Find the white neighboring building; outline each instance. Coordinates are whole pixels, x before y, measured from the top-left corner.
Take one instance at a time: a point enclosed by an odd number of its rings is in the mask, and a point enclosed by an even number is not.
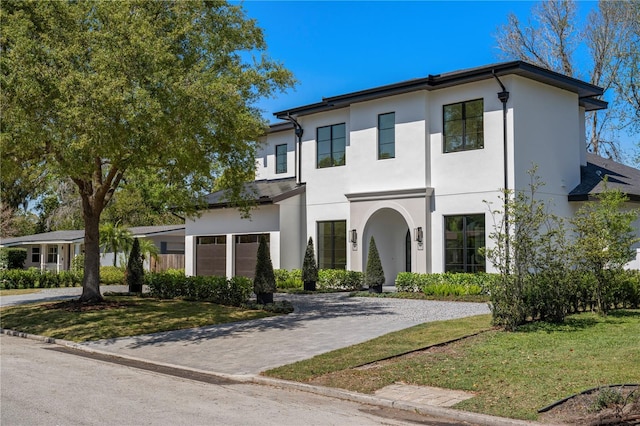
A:
[[[640,171],[586,153],[585,112],[606,108],[607,103],[598,99],[604,90],[588,83],[525,63],[514,61],[422,78],[324,99],[320,102],[274,113],[283,122],[272,125],[256,161],[256,180],[252,185],[259,207],[252,211],[250,219],[242,219],[239,212],[225,204],[221,192],[209,195],[209,207],[200,217],[186,222],[185,268],[188,275],[253,275],[258,235],[268,235],[274,268],[301,268],[307,237],[313,237],[320,268],[364,269],[370,237],[374,236],[389,285],[399,272],[489,271],[493,269],[477,251],[491,242],[488,236],[494,224],[485,201],[500,205],[500,188],[525,189],[529,181],[528,170],[535,164],[546,185],[540,194],[553,201],[556,214],[570,217],[584,200],[598,191],[596,171],[619,174],[616,184],[640,203]]]

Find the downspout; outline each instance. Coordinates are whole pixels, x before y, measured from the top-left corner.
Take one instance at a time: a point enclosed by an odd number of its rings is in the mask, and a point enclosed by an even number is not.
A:
[[[297,138],[298,145],[298,149],[294,150],[295,156],[295,162],[297,166],[297,173],[295,173],[296,178],[296,183],[299,187],[302,183],[302,177],[301,179],[302,171],[301,163],[302,161],[302,143],[301,139],[304,131],[302,127],[295,118],[288,114],[284,118],[288,121],[292,123],[294,127],[294,132]],[[293,171],[295,172],[295,167]]]
[[[509,252],[510,248],[509,239],[510,235],[509,216],[509,201],[507,192],[509,188],[508,183],[508,178],[507,131],[507,102],[509,98],[509,93],[494,71],[493,69],[492,74],[502,89],[497,95],[502,104],[503,110],[503,162],[504,184],[505,193],[504,196],[504,212],[505,234],[505,268],[506,274],[509,274],[509,269],[510,257]]]

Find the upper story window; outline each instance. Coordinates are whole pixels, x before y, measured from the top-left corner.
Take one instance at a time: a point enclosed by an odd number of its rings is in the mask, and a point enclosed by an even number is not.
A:
[[[287,147],[286,143],[281,145],[276,145],[276,174],[285,173],[287,172]]]
[[[378,159],[382,159],[395,158],[395,112],[387,113],[378,115]]]
[[[463,102],[443,106],[443,115],[444,143],[443,150],[445,153],[469,150],[480,149],[484,148],[483,125],[483,99]]]
[[[346,144],[346,136],[345,123],[321,127],[317,128],[317,168],[321,168],[337,166],[341,166],[346,164],[345,150]]]

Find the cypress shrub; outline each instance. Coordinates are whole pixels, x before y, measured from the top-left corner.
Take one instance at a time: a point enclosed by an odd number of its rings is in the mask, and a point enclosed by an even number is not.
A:
[[[365,283],[371,291],[381,292],[381,287],[385,282],[385,278],[378,251],[375,242],[373,235],[370,240],[365,276]]]
[[[126,280],[129,287],[129,292],[134,293],[141,293],[144,279],[143,259],[140,250],[140,246],[138,238],[135,238],[132,247],[129,257],[126,272]]]
[[[253,285],[258,304],[265,304],[273,302],[273,294],[276,290],[276,282],[273,268],[265,236],[261,236],[257,253],[257,257],[256,270]]]
[[[303,268],[302,272],[304,285],[304,289],[314,291],[316,290],[316,283],[318,280],[318,271],[316,262],[315,257],[314,247],[312,237],[309,237],[308,244],[306,248],[305,254],[303,262]]]

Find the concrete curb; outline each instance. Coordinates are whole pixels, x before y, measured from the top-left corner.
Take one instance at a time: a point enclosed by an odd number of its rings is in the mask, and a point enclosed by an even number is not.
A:
[[[87,347],[75,342],[21,332],[13,330],[0,328],[0,333],[70,348],[80,351],[118,358],[211,376],[241,383],[250,383],[296,390],[359,403],[388,408],[393,408],[421,414],[444,418],[451,420],[468,422],[479,425],[490,426],[553,426],[536,422],[505,418],[458,410],[450,408],[413,403],[405,401],[383,398],[372,395],[358,393],[340,389],[313,385],[255,375],[237,375],[207,371],[189,367],[155,361],[109,352]]]

